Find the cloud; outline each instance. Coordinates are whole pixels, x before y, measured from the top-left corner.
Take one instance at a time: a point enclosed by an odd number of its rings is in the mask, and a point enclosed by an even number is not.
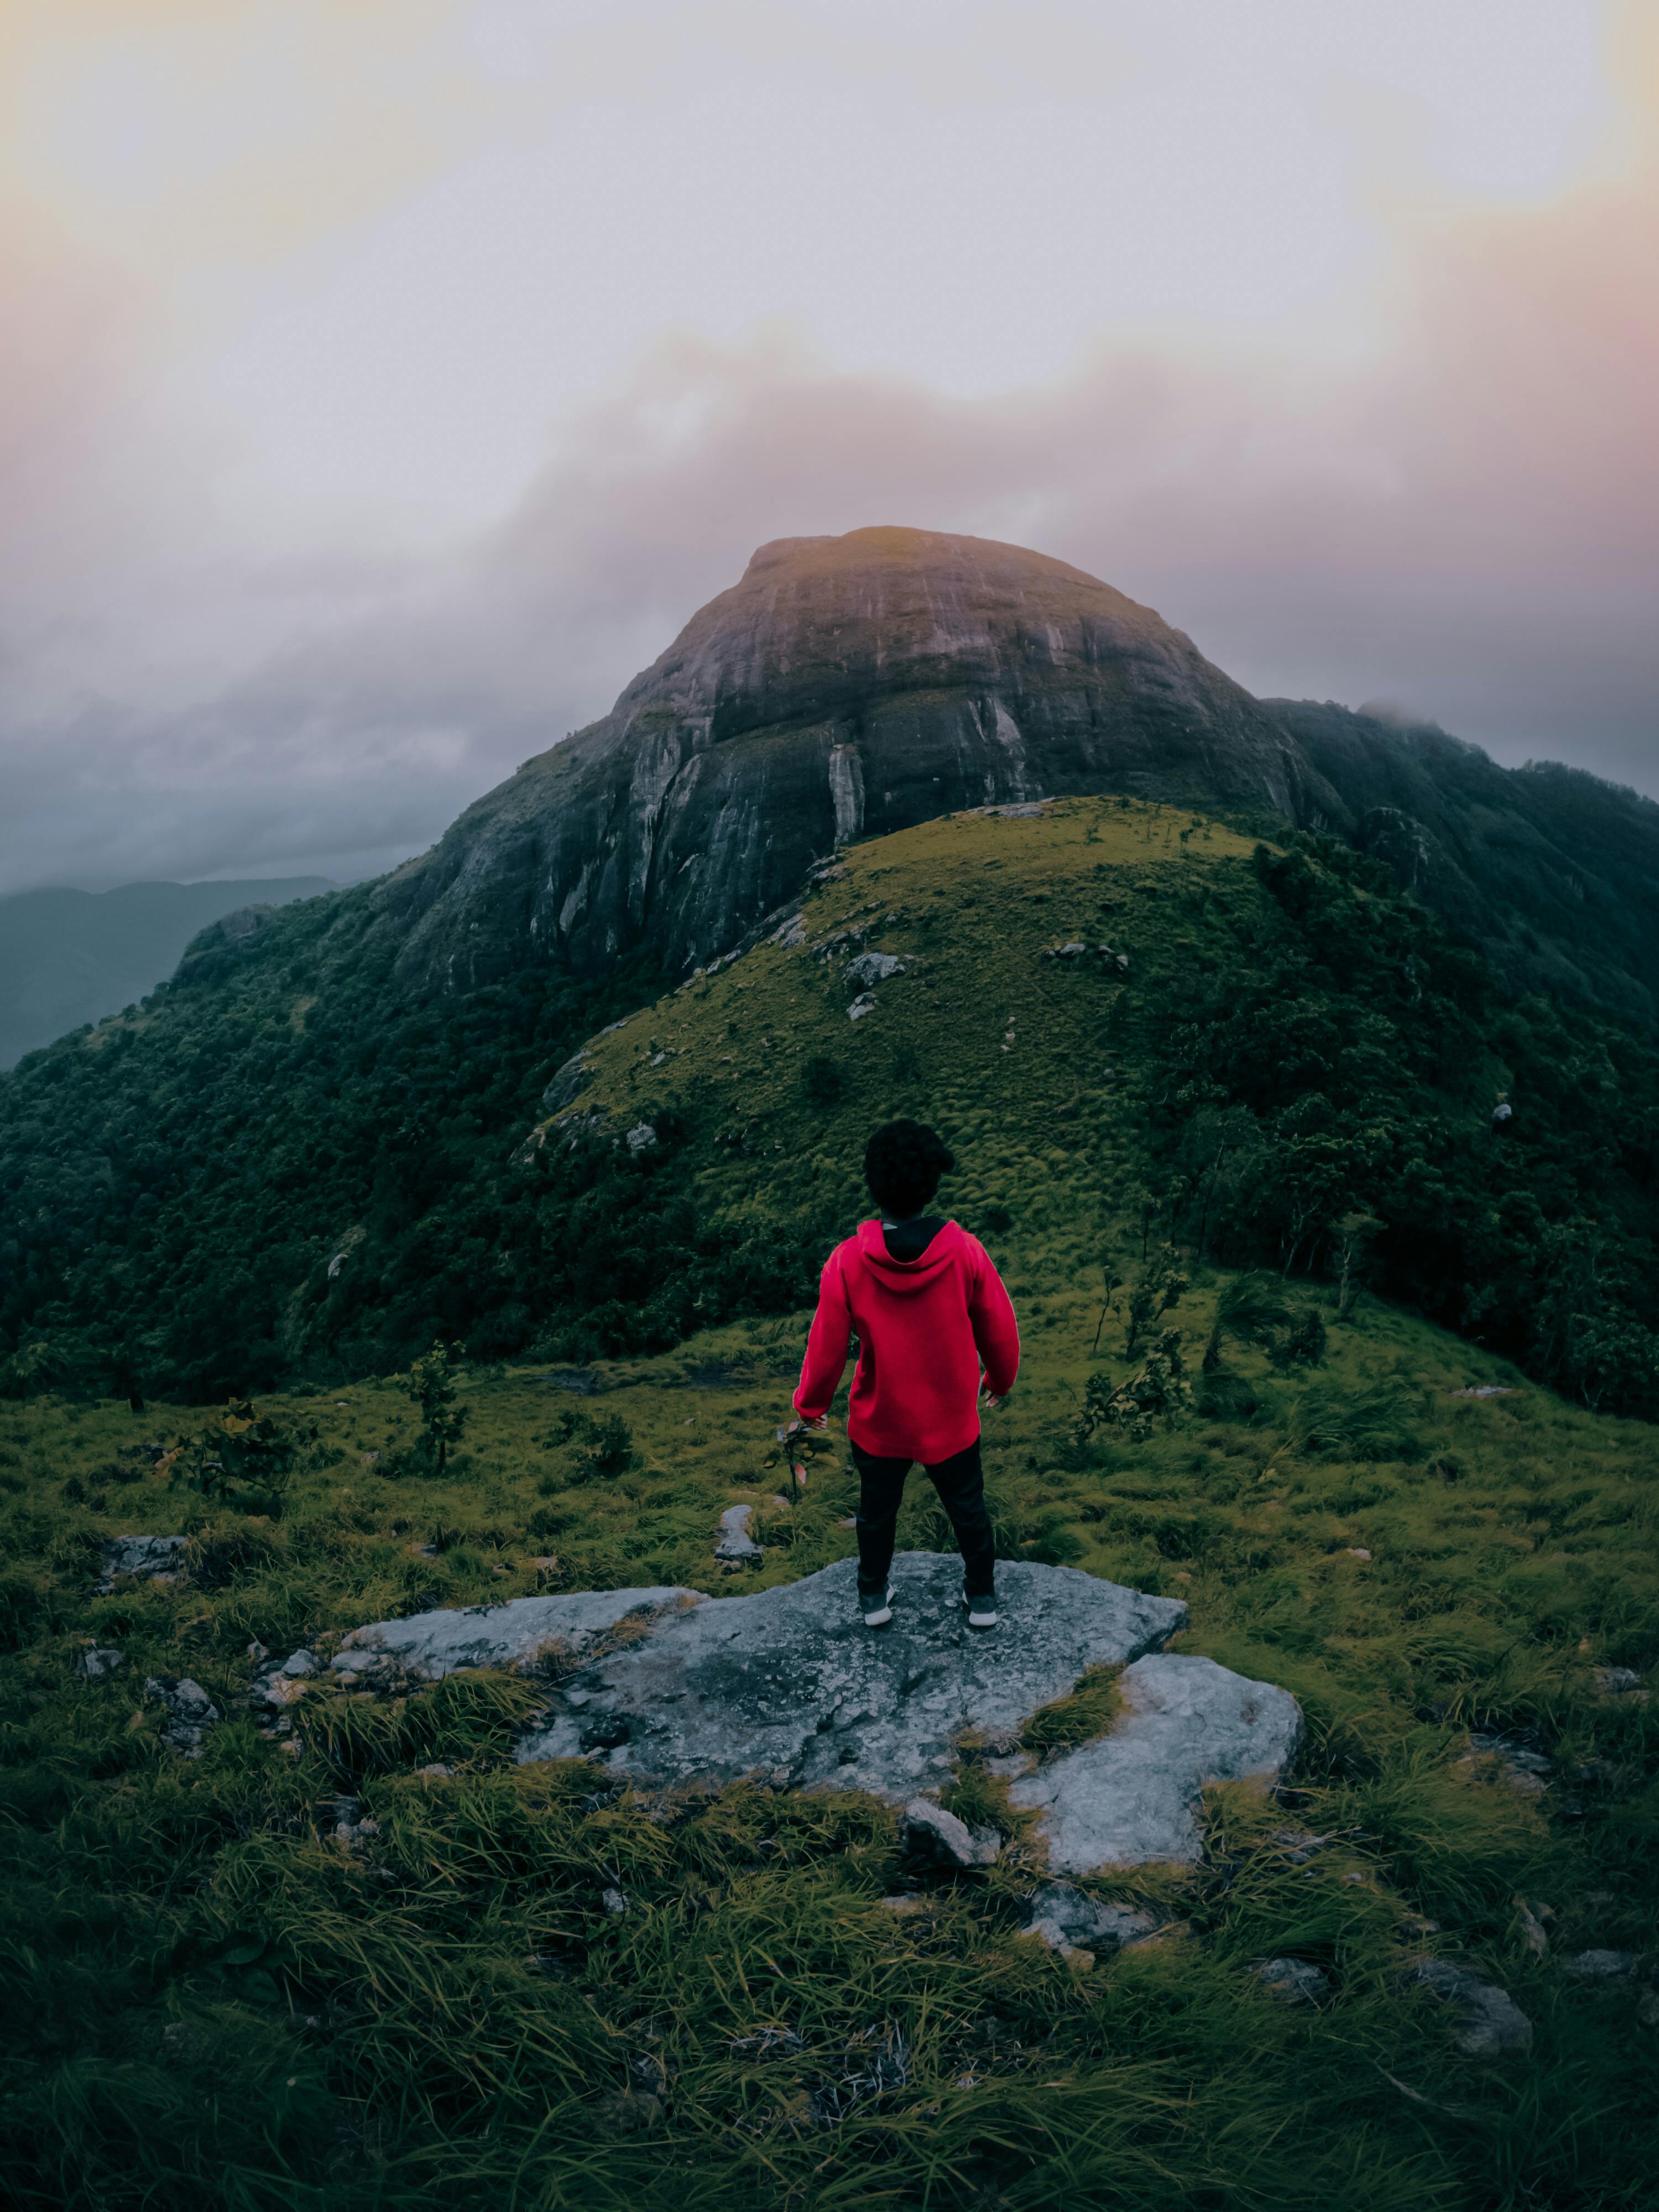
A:
[[[441,554],[228,550],[198,444],[154,397],[147,303],[93,257],[0,234],[13,278],[0,442],[16,494],[0,519],[0,651],[8,680],[0,889],[155,875],[369,872],[432,841],[463,805],[527,757],[593,718],[766,538],[896,522],[1012,538],[1073,561],[1152,605],[1257,692],[1401,701],[1509,759],[1565,757],[1659,795],[1659,440],[1650,396],[1659,385],[1659,178],[1644,167],[1547,205],[1503,213],[1395,210],[1394,268],[1377,311],[1387,348],[1341,367],[1243,342],[1114,342],[1048,386],[983,396],[834,365],[787,323],[725,346],[690,334],[659,338],[602,399],[563,410],[538,477],[505,520]]]

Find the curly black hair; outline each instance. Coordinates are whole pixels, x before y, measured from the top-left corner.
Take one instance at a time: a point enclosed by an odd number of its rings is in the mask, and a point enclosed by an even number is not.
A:
[[[919,1213],[934,1196],[942,1176],[955,1169],[954,1157],[932,1127],[902,1118],[879,1127],[871,1137],[864,1157],[865,1176],[872,1195],[884,1214],[900,1219]]]

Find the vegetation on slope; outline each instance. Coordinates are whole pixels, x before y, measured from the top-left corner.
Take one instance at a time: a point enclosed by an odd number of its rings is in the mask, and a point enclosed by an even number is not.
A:
[[[131,884],[96,894],[70,889],[43,889],[0,897],[0,1071],[71,1030],[100,1020],[143,997],[173,970],[190,941],[206,925],[249,905],[284,905],[332,889],[326,878],[299,878],[235,882]]]
[[[659,1350],[739,1313],[791,1309],[861,1204],[855,1163],[870,1122],[896,1110],[933,1119],[971,1164],[951,1198],[971,1225],[1048,1237],[1064,1267],[1090,1273],[1126,1206],[1149,1241],[1301,1273],[1360,1274],[1595,1404],[1639,1412],[1656,1405],[1656,1053],[1585,1012],[1505,997],[1486,965],[1340,843],[1300,837],[1272,850],[1184,811],[1079,799],[1040,810],[951,817],[853,848],[805,899],[799,927],[640,1010],[640,976],[584,986],[548,967],[450,1000],[406,1002],[393,986],[397,939],[369,890],[275,916],[252,946],[201,940],[174,983],[139,1013],[62,1043],[0,1083],[0,1194],[7,1231],[0,1338],[13,1390],[52,1384],[195,1395],[386,1371],[441,1337],[483,1358]],[[541,1143],[525,1146],[544,1085],[580,1039],[633,1006],[586,1054],[586,1085]],[[877,951],[902,961],[860,1020],[849,1020],[848,958]]]
[[[1659,925],[1659,805],[1632,790],[1559,763],[1538,762],[1511,770],[1434,724],[1414,724],[1318,702],[1276,699],[1266,702],[1352,810],[1354,845],[1386,863],[1394,877],[1467,940],[1480,944],[1518,991],[1556,990],[1652,1029],[1659,1007],[1652,981],[1652,948]]]
[[[547,1253],[534,1298],[550,1352],[659,1347],[703,1320],[808,1293],[821,1254],[862,1207],[857,1161],[871,1122],[897,1110],[934,1121],[965,1160],[946,1197],[970,1227],[1043,1243],[1071,1276],[1097,1275],[1112,1232],[1127,1213],[1149,1243],[1301,1273],[1361,1276],[1595,1404],[1645,1413],[1659,1404],[1656,1054],[1589,1015],[1504,998],[1488,968],[1341,844],[1304,837],[1278,853],[1178,811],[1079,799],[1034,811],[953,817],[854,848],[775,939],[631,1017],[587,1048],[574,1099],[543,1128],[532,1163],[544,1210],[574,1231]],[[583,1255],[597,1242],[621,1250],[626,1278],[609,1303]],[[872,951],[902,961],[860,1019],[848,1019]],[[617,1139],[643,1125],[659,1143],[633,1155]]]
[[[536,1684],[481,1674],[393,1701],[302,1698],[286,1741],[261,1738],[243,1708],[255,1638],[279,1655],[379,1617],[554,1589],[680,1582],[725,1595],[768,1585],[845,1553],[854,1478],[839,1449],[816,1461],[797,1504],[775,1505],[772,1431],[805,1338],[805,1313],[702,1334],[672,1356],[597,1364],[584,1399],[528,1369],[455,1370],[465,1443],[441,1480],[420,1474],[418,1412],[398,1378],[259,1402],[266,1460],[294,1459],[278,1496],[204,1496],[188,1478],[225,1449],[222,1413],[40,1400],[0,1409],[0,1539],[9,1655],[0,1659],[0,1857],[7,1987],[0,2136],[9,2200],[33,2212],[393,2212],[442,2199],[462,2212],[918,2205],[1038,2211],[1059,2203],[1240,2212],[1471,2212],[1534,2204],[1636,2212],[1654,2172],[1649,1984],[1575,1975],[1579,1951],[1659,1948],[1659,1720],[1644,1698],[1601,1694],[1594,1669],[1659,1659],[1651,1432],[1528,1389],[1504,1364],[1361,1293],[1345,1322],[1323,1292],[1324,1363],[1286,1361],[1270,1299],[1204,1264],[1161,1316],[1196,1377],[1218,1319],[1234,1414],[1076,1437],[1091,1376],[1128,1379],[1127,1311],[1101,1316],[1095,1285],[1061,1261],[1065,1212],[1022,1251],[993,1231],[1022,1315],[1028,1364],[1011,1407],[987,1425],[987,1466],[1000,1547],[1188,1599],[1188,1648],[1292,1688],[1308,1714],[1308,1742],[1280,1804],[1227,1791],[1212,1800],[1201,1867],[1092,1886],[1170,1915],[1162,1939],[1079,1972],[1017,1933],[1034,1866],[991,1776],[968,1762],[954,1802],[1012,1839],[992,1875],[923,1884],[905,1917],[879,1903],[901,1879],[892,1815],[873,1802],[735,1788],[665,1808],[581,1764],[516,1768],[509,1743]],[[1529,2056],[1466,2058],[1407,1967],[1425,1950],[1466,1961],[1510,1990],[1535,2025]],[[89,1595],[102,1540],[132,1531],[190,1534],[189,1580]],[[226,1717],[193,1762],[163,1742],[147,1675],[198,1680]],[[716,1515],[736,1498],[757,1504],[763,1563],[723,1572],[709,1556]],[[1287,1954],[1329,1977],[1319,2008],[1285,2007],[1249,1965]],[[1552,1762],[1535,1795],[1468,1745],[1474,1725]],[[917,1483],[900,1541],[948,1547],[944,1520]],[[1138,1221],[1110,1243],[1114,1271],[1139,1273]],[[74,1671],[91,1644],[126,1655],[103,1680]]]
[[[252,937],[227,939],[216,926],[197,940],[173,981],[133,1012],[63,1040],[0,1080],[0,1334],[13,1389],[52,1386],[195,1395],[263,1389],[284,1374],[385,1371],[433,1339],[469,1334],[486,1357],[526,1337],[513,1274],[492,1253],[505,1145],[532,1113],[550,1064],[641,991],[633,972],[599,987],[544,968],[452,1000],[407,998],[392,978],[398,941],[368,886],[271,915]],[[313,1337],[314,1314],[341,1252],[374,1274],[377,1296],[333,1336]]]

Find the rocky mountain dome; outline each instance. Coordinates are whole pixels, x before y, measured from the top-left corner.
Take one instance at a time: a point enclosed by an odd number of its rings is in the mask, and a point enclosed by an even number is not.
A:
[[[1066,562],[995,540],[880,526],[836,536],[779,539],[757,550],[740,581],[706,605],[601,720],[535,758],[465,812],[433,851],[395,873],[380,896],[408,936],[399,963],[406,981],[462,989],[518,967],[527,954],[555,955],[590,973],[641,948],[677,972],[709,960],[798,889],[812,861],[852,838],[900,830],[961,808],[1079,793],[1117,792],[1184,804],[1262,808],[1307,827],[1346,827],[1348,811],[1280,722],[1152,611]]]

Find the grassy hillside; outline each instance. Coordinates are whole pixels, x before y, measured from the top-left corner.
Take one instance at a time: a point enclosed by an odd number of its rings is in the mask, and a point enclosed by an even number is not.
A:
[[[1659,1650],[1653,1431],[1583,1403],[1609,1395],[1587,1352],[1632,1244],[1572,1242],[1598,1209],[1644,1232],[1637,1048],[1494,996],[1481,966],[1337,849],[1264,850],[1184,812],[1078,800],[1030,815],[967,815],[852,849],[770,941],[612,1026],[558,1073],[585,1002],[501,994],[447,1027],[340,993],[325,1052],[258,968],[165,994],[143,1035],[201,1037],[240,991],[244,1079],[294,1079],[313,1126],[286,1126],[282,1175],[213,1184],[217,1228],[307,1205],[305,1151],[411,1087],[473,1104],[423,1212],[384,1192],[274,1267],[285,1340],[337,1362],[227,1427],[223,1407],[38,1394],[0,1411],[0,1851],[8,1982],[0,2144],[14,2198],[39,2212],[391,2212],[443,2198],[459,2208],[1127,2207],[1273,2212],[1638,2212],[1659,2156],[1648,2088],[1659,2008],[1659,1719],[1646,1691]],[[389,1700],[309,1692],[284,1735],[261,1736],[243,1704],[257,1647],[319,1649],[365,1620],[550,1590],[676,1582],[729,1593],[804,1574],[850,1550],[854,1485],[838,1435],[789,1503],[775,1451],[822,1252],[863,1210],[856,1159],[873,1118],[926,1113],[959,1150],[947,1197],[1007,1272],[1025,1339],[1022,1382],[986,1437],[1000,1549],[1187,1598],[1185,1647],[1295,1691],[1309,1735],[1278,1802],[1218,1792],[1200,1868],[1094,1884],[1169,1915],[1158,1941],[1079,1971],[1019,1936],[1019,1896],[1040,1870],[1026,1829],[970,1757],[953,1801],[1009,1839],[989,1876],[924,1886],[903,1916],[880,1903],[902,1880],[893,1817],[874,1802],[736,1788],[667,1808],[579,1764],[518,1769],[509,1749],[541,1686],[487,1673]],[[462,1435],[439,1480],[404,1377],[349,1378],[349,1363],[507,1302],[543,1358],[457,1365]],[[1510,1991],[1534,2025],[1529,2055],[1472,2059],[1409,1969],[1425,1953],[1466,1964]],[[102,1541],[132,1532],[188,1535],[185,1579],[92,1593]],[[147,1677],[195,1680],[225,1716],[195,1761],[166,1744]],[[1317,2008],[1275,2000],[1249,1962],[1288,1954],[1328,1976]],[[716,1567],[714,1522],[733,1501],[756,1506],[759,1567]],[[944,1519],[918,1485],[900,1540],[947,1548]],[[1568,1382],[1577,1403],[1539,1386],[1481,1334]],[[900,961],[852,1020],[866,951]],[[353,1024],[380,1045],[331,1090]],[[1612,1981],[1576,1970],[1590,1950],[1635,1957]],[[122,1665],[89,1680],[79,1655],[110,1646]],[[367,926],[349,901],[323,933]]]
[[[702,1326],[799,1304],[860,1202],[855,1165],[872,1120],[905,1110],[936,1120],[964,1161],[948,1197],[975,1226],[1048,1244],[1064,1267],[1120,1266],[1126,1220],[1136,1258],[1170,1241],[1224,1261],[1373,1282],[1596,1407],[1659,1410],[1659,1054],[1644,1040],[1581,1010],[1509,998],[1480,956],[1460,949],[1373,864],[1326,840],[1257,848],[1201,817],[1126,800],[1069,799],[1032,813],[961,814],[854,847],[806,898],[795,927],[642,1010],[642,974],[585,984],[550,965],[457,998],[409,1000],[396,983],[399,938],[376,886],[275,915],[251,939],[206,933],[163,994],[0,1079],[0,1387],[199,1395],[386,1372],[441,1336],[483,1359],[665,1350]],[[556,1131],[537,1102],[580,1041],[619,1016]],[[902,963],[854,1022],[848,961],[878,951]]]
[[[1516,770],[1500,767],[1479,748],[1432,725],[1402,723],[1325,702],[1279,699],[1265,702],[1352,811],[1352,839],[1468,940],[1480,944],[1519,989],[1550,988],[1598,1002],[1614,1014],[1652,1028],[1659,1008],[1652,981],[1652,950],[1659,924],[1659,805],[1632,790],[1555,762],[1533,762]]]
[[[1285,1327],[1249,1339],[1237,1276],[1190,1261],[1191,1285],[1161,1319],[1202,1390],[1202,1350],[1225,1310],[1224,1407],[1077,1441],[1091,1376],[1137,1371],[1083,1261],[1062,1261],[1067,1207],[985,1169],[981,1202],[1054,1206],[1053,1232],[998,1237],[1027,1337],[1025,1376],[986,1444],[1000,1547],[1188,1598],[1187,1648],[1291,1687],[1308,1713],[1308,1744],[1279,1804],[1220,1792],[1200,1869],[1094,1887],[1157,1902],[1172,1923],[1160,1941],[1079,1972],[1018,1935],[1017,1896],[1035,1872],[1018,1824],[970,1762],[956,1802],[1010,1833],[1004,1864],[896,1916],[878,1903],[899,1879],[893,1818],[874,1802],[735,1788],[668,1814],[580,1765],[516,1769],[507,1749],[538,1686],[479,1674],[390,1704],[311,1693],[287,1739],[261,1738],[242,1707],[255,1638],[279,1654],[385,1615],[558,1589],[678,1581],[730,1593],[806,1571],[848,1549],[853,1481],[837,1443],[786,1507],[770,1439],[800,1352],[805,1312],[704,1333],[668,1356],[596,1363],[580,1398],[526,1366],[459,1370],[463,1454],[441,1482],[421,1474],[415,1410],[396,1378],[261,1401],[277,1475],[204,1496],[191,1470],[229,1454],[222,1411],[37,1401],[0,1409],[0,1803],[7,1988],[0,2138],[10,2202],[82,2212],[483,2208],[1110,2205],[1315,2212],[1469,2212],[1537,2204],[1636,2212],[1659,2158],[1649,2092],[1657,2002],[1647,1975],[1598,1983],[1569,1964],[1587,1948],[1659,1953],[1659,1719],[1645,1696],[1603,1693],[1594,1670],[1659,1658],[1652,1431],[1567,1405],[1457,1340],[1364,1293],[1340,1322],[1334,1291],[1310,1293],[1329,1332],[1322,1362],[1287,1358]],[[1426,1951],[1468,1963],[1510,1991],[1535,2027],[1531,2055],[1485,2063],[1456,2052],[1447,2017],[1405,1972]],[[188,1580],[89,1595],[102,1539],[131,1532],[189,1534]],[[194,1762],[164,1744],[147,1674],[196,1680],[227,1717]],[[1318,2009],[1279,2003],[1248,1962],[1287,1954],[1321,1966],[1330,1990]],[[714,1522],[733,1499],[758,1504],[760,1569],[716,1569]],[[1551,1762],[1541,1788],[1468,1743],[1473,1726]],[[940,1516],[916,1487],[900,1540],[948,1546]],[[92,1644],[126,1655],[103,1680],[74,1671]],[[380,1832],[336,1841],[343,1797]]]
[[[575,1355],[666,1344],[702,1320],[808,1294],[820,1255],[864,1205],[857,1164],[872,1122],[900,1111],[936,1122],[963,1161],[945,1196],[969,1225],[1052,1264],[1061,1279],[1125,1273],[1163,1244],[1299,1273],[1360,1276],[1597,1405],[1659,1409],[1655,1235],[1659,1140],[1654,1055],[1642,1042],[1540,1001],[1507,1002],[1488,969],[1343,847],[1310,839],[1271,852],[1195,815],[1121,800],[1072,799],[1036,810],[958,815],[852,848],[771,940],[612,1027],[553,1086],[568,1099],[532,1137],[525,1201],[564,1231],[538,1263],[544,1349]],[[869,955],[889,955],[902,969],[866,992]],[[656,1143],[625,1151],[629,1130],[653,1132]]]

